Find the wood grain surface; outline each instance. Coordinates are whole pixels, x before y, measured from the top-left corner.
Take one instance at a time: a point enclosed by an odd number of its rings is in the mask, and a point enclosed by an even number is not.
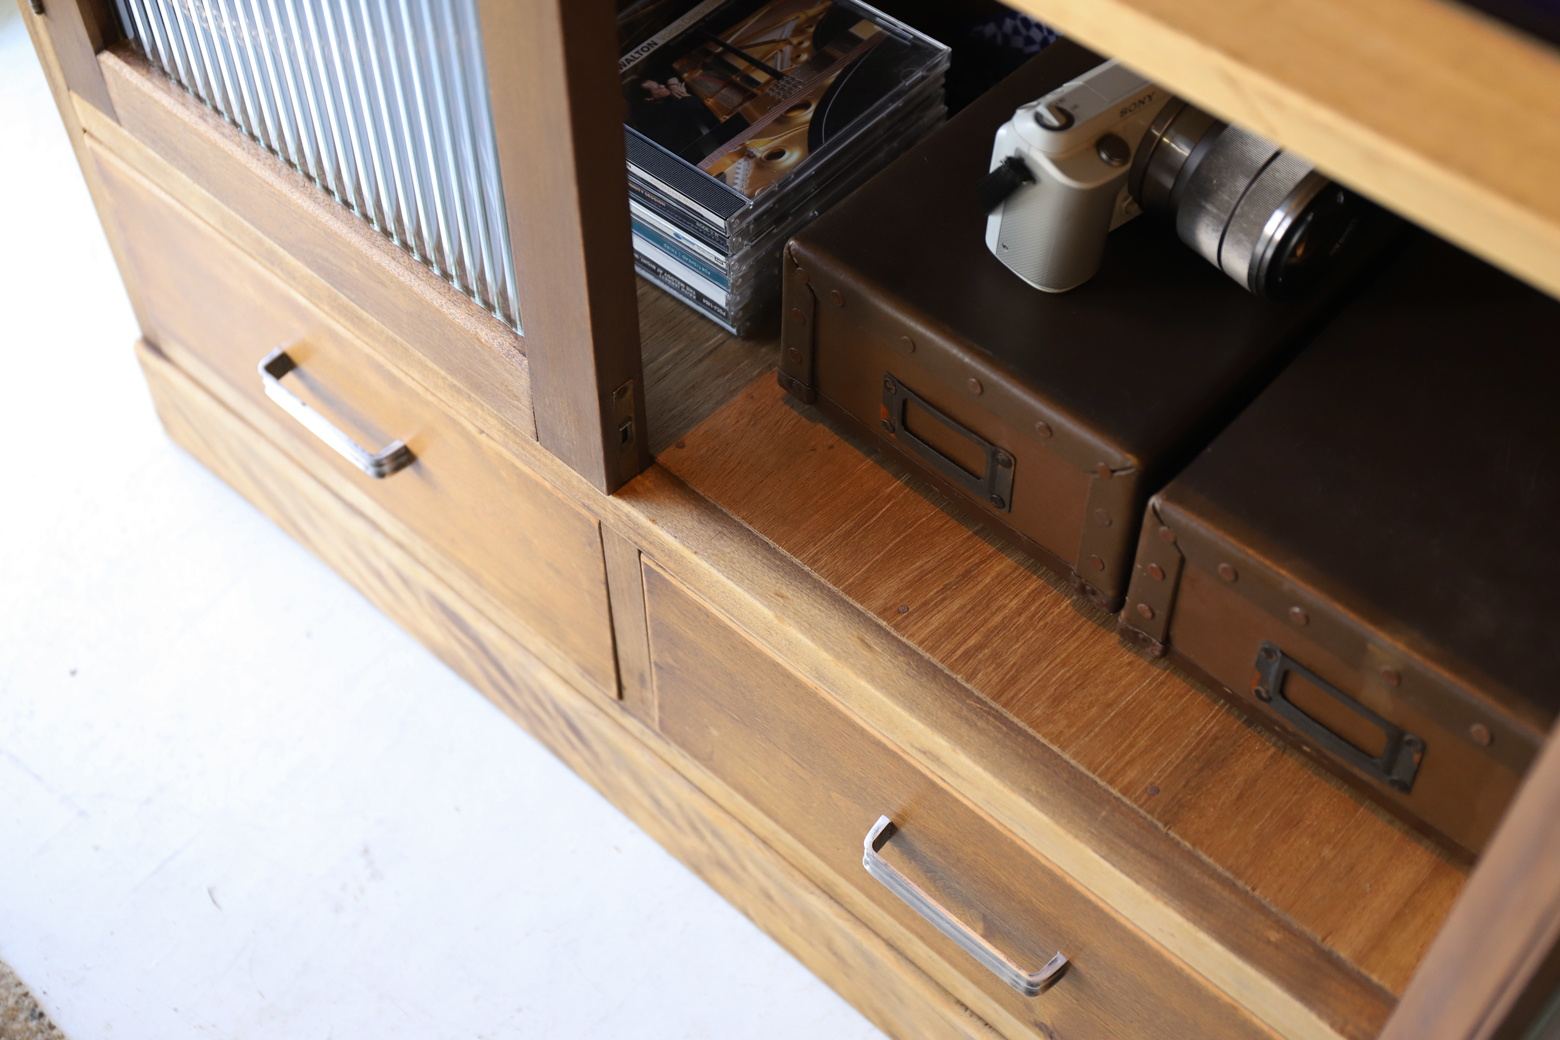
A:
[[[1386,992],[1331,955],[1223,872],[1058,754],[1027,729],[795,561],[660,467],[654,467],[611,498],[603,498],[590,484],[532,440],[511,448],[517,462],[537,472],[554,488],[641,548],[724,615],[950,785],[1254,1015],[1289,1038],[1373,1037],[1392,1006]],[[741,812],[724,787],[661,741],[658,753],[730,812]],[[440,574],[491,619],[504,618],[504,610],[469,582],[461,586],[459,570]],[[763,837],[796,864],[808,862],[806,853],[788,834],[772,826]],[[286,428],[267,426],[267,415],[236,394],[227,404],[287,444]],[[764,826],[757,814],[742,819],[753,829]],[[207,373],[207,386],[222,386],[222,379]],[[307,465],[314,456],[305,451],[293,457]],[[379,517],[393,531],[397,521],[389,515]]]
[[[142,343],[137,351],[162,420],[171,437],[346,579],[380,609],[464,677],[684,863],[886,1032],[902,1040],[1003,1040],[998,1034],[681,776],[651,749],[657,739],[624,714],[610,715],[604,705],[577,692],[368,521],[289,460],[154,349]]]
[[[656,566],[645,567],[645,588],[660,727],[666,736],[805,848],[833,876],[827,889],[880,932],[909,931],[916,941],[895,940],[902,950],[936,950],[935,959],[911,953],[923,968],[1010,1037],[1273,1037],[1272,1033],[1053,867],[961,800],[779,661],[723,621]],[[889,814],[899,828],[883,856],[956,917],[1028,971],[1035,971],[1060,950],[1071,959],[1064,977],[1036,997],[1021,996],[927,923],[862,868],[862,838],[880,814]],[[897,930],[879,924],[884,915],[893,919]]]
[[[156,344],[200,377],[211,391],[245,414],[303,463],[471,596],[491,602],[498,616],[512,620],[540,654],[580,686],[616,693],[617,684],[601,537],[597,519],[568,501],[399,373],[205,224],[88,139],[149,311]],[[367,478],[267,397],[255,365],[275,348],[284,346],[298,366],[282,385],[370,451],[403,439],[417,458],[411,466],[384,479]]]
[[[505,361],[517,380],[507,387],[469,381],[470,369],[443,366],[436,351],[425,354],[398,332],[377,319],[310,267],[253,225],[124,128],[78,98],[73,106],[88,137],[235,244],[326,316],[343,326],[387,361],[400,368],[445,403],[450,410],[469,419],[504,447],[535,446],[535,430],[530,413],[528,365],[524,355],[510,355]],[[261,182],[239,182],[238,186],[265,187]]]
[[[779,340],[776,329],[745,339],[735,338],[669,294],[640,277],[638,281],[638,311],[644,355],[645,391],[652,453],[659,454],[742,391],[758,376],[778,366]]]
[[[104,82],[104,76],[96,61],[96,53],[117,36],[117,18],[105,0],[48,0],[42,15],[34,15],[29,0],[18,0],[23,17],[33,22],[32,32],[46,34],[49,49],[60,70],[64,84],[69,91],[84,99],[110,119],[115,118],[115,109]]]
[[[1109,617],[1069,596],[1062,583],[990,534],[964,526],[939,509],[937,496],[842,439],[813,412],[799,410],[765,377],[661,456],[662,464],[770,540],[935,660],[1023,722],[1045,740],[1392,992],[1401,992],[1460,889],[1465,873],[1434,848],[1269,740],[1174,671],[1148,663],[1119,644]]]
[[[604,524],[601,530],[610,599],[619,684],[619,695],[624,707],[652,729],[656,726],[656,704],[651,676],[640,550],[632,541]]]
[[[1464,5],[1425,0],[1014,0],[1013,4],[1103,54],[1119,58],[1204,107],[1298,152],[1335,177],[1551,294],[1560,294],[1560,196],[1552,189],[1554,171],[1560,168],[1560,51]]]

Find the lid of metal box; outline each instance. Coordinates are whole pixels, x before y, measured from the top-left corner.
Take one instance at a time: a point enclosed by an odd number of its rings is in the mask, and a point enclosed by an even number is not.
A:
[[[1420,234],[1299,358],[1161,494],[1163,501],[1268,561],[1273,570],[1324,595],[1384,637],[1416,650],[1471,688],[1547,728],[1560,708],[1560,399],[1560,303],[1428,234]]]
[[[1317,326],[1335,294],[1323,292],[1303,303],[1273,303],[1253,296],[1180,242],[1172,228],[1143,216],[1110,233],[1102,268],[1092,280],[1066,293],[1045,293],[1024,283],[993,256],[984,243],[986,220],[975,199],[975,184],[987,173],[995,132],[1019,107],[1100,63],[1100,57],[1065,40],[1054,44],[797,236],[790,248],[824,293],[839,284],[850,301],[839,316],[865,324],[891,344],[910,334],[918,345],[917,362],[937,371],[930,353],[947,353],[946,381],[957,388],[979,370],[985,407],[1023,431],[1042,418],[1057,434],[1045,446],[1063,456],[1079,437],[1090,446],[1077,452],[1080,465],[1136,466],[1167,479],[1276,374]]]

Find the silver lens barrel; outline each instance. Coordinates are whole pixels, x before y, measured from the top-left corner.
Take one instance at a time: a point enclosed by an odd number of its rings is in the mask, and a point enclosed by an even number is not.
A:
[[[1166,213],[1174,211],[1172,197],[1177,181],[1197,167],[1226,124],[1179,98],[1171,98],[1161,110],[1145,134],[1137,150],[1129,179],[1129,191],[1145,211]]]
[[[1258,206],[1267,205],[1265,200],[1249,207],[1244,199],[1231,225],[1221,252],[1221,262],[1227,258],[1238,267],[1241,255],[1245,257],[1244,281],[1261,295],[1271,295],[1280,273],[1276,268],[1291,261],[1283,247],[1297,226],[1324,192],[1338,190],[1331,180],[1305,163],[1295,160],[1304,170],[1281,201],[1269,208],[1265,220],[1253,238],[1250,233],[1261,218]],[[1279,164],[1277,159],[1262,176],[1269,186],[1268,196],[1276,195],[1291,179],[1288,172],[1274,169]],[[1226,272],[1239,279],[1231,267],[1225,265]],[[1288,153],[1282,153],[1279,159],[1294,158]]]
[[[1290,249],[1312,203],[1333,184],[1308,163],[1265,138],[1219,120],[1177,97],[1165,105],[1139,144],[1128,188],[1145,211],[1171,217],[1182,240],[1237,282],[1257,295],[1272,295],[1291,261]]]
[[[1272,219],[1288,208],[1282,205],[1313,169],[1309,164],[1267,140],[1238,127],[1227,126],[1204,161],[1190,177],[1174,214],[1180,238],[1253,292],[1260,291],[1253,277],[1262,260],[1255,250],[1260,240],[1275,241],[1277,236],[1262,234]]]

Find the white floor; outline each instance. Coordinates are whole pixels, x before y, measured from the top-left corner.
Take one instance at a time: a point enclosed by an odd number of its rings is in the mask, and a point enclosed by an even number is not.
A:
[[[0,596],[0,958],[10,963],[73,1040],[210,1038],[805,1037],[877,1037],[865,1020],[318,562],[163,437],[132,357],[133,319],[13,0],[0,0]]]

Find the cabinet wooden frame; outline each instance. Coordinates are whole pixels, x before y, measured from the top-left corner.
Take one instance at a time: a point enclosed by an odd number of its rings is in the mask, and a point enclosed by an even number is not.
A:
[[[1442,76],[1433,90],[1372,93],[1369,61],[1357,62],[1359,75],[1329,87],[1303,66],[1302,51],[1284,31],[1291,19],[1311,18],[1323,43],[1356,21],[1321,17],[1331,0],[1238,8],[1141,0],[1014,0],[1093,45],[1120,55],[1196,100],[1306,153],[1331,172],[1552,293],[1560,291],[1560,213],[1551,194],[1535,197],[1533,171],[1556,166],[1559,121],[1487,103],[1530,93],[1548,106],[1560,95],[1560,58],[1469,12],[1424,0],[1372,0],[1357,9],[1377,26],[1421,14],[1430,19],[1392,48],[1391,69],[1404,70],[1461,42],[1478,58],[1472,72],[1507,73],[1517,87],[1458,100]],[[522,259],[522,317],[529,327],[523,350],[535,381],[524,424],[594,492],[615,490],[648,459],[626,207],[590,207],[591,200],[625,196],[621,137],[609,106],[616,104],[609,8],[604,1],[545,0],[521,6],[481,0],[490,56],[499,37],[514,41],[503,70],[490,71],[504,177],[518,238],[557,269],[540,269],[535,287],[562,286],[561,295],[528,294]],[[1560,800],[1560,753],[1552,744],[1529,780],[1382,1036],[1387,1039],[1480,1040],[1493,1034],[1552,944],[1557,919],[1556,808]],[[96,55],[114,41],[102,0],[47,0],[43,17],[18,0],[78,156],[85,145],[78,99],[111,125],[120,118]],[[621,545],[624,567],[637,543],[696,566],[652,515],[697,528],[687,490],[658,471],[637,489],[642,496],[657,488],[667,496],[640,512],[606,499],[604,513],[631,540]],[[707,594],[735,595],[766,570],[764,546],[732,545],[725,572],[703,571]],[[638,436],[634,465],[623,467],[611,395],[631,381]],[[527,181],[527,143],[538,136],[559,147],[540,181]],[[740,593],[755,627],[786,615],[785,604]],[[1016,830],[1032,816],[1019,793],[1007,792]],[[1093,841],[1100,820],[1053,820]],[[1467,137],[1450,130],[1468,105],[1481,119]],[[900,729],[939,725],[935,709],[924,718],[902,719]],[[953,773],[979,771],[978,763],[928,762]],[[636,631],[631,601],[617,622],[624,633]],[[89,163],[82,163],[96,203],[103,206]],[[1438,130],[1447,138],[1444,149],[1429,142]],[[1358,98],[1338,96],[1352,82]],[[138,294],[126,271],[133,305]]]
[[[1560,951],[1560,742],[1552,738],[1535,764],[1382,1034],[1380,1040],[1514,1040],[1525,1035],[1537,1012],[1556,994],[1556,958]]]
[[[114,111],[96,62],[97,53],[120,38],[117,16],[112,13],[110,0],[48,0],[43,5],[43,14],[34,16],[29,0],[16,0],[25,17],[30,19],[29,28],[46,67],[49,63],[43,54],[47,50],[57,64],[65,88],[84,99],[112,118]]]

